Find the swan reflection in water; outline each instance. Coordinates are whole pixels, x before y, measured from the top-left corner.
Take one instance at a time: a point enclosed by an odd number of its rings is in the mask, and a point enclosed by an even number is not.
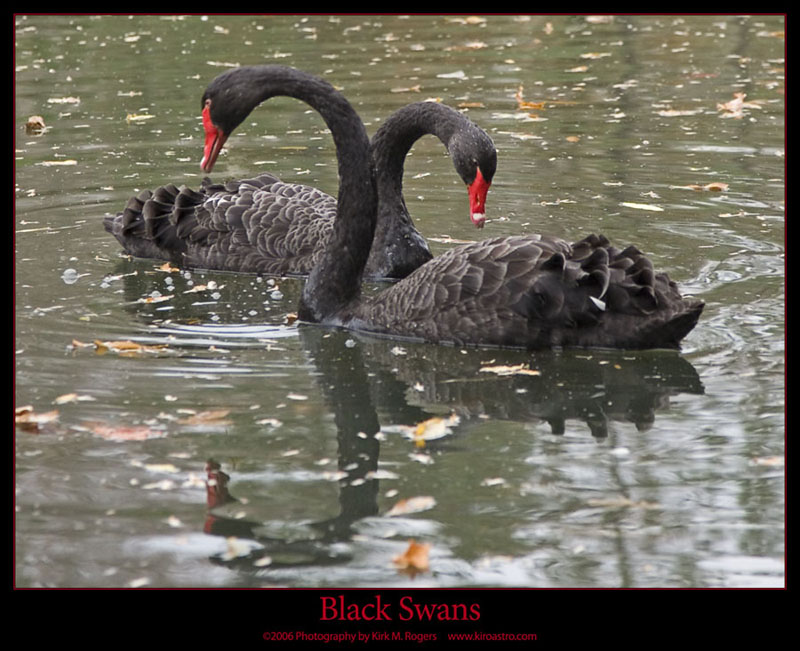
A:
[[[412,425],[438,414],[457,414],[459,418],[449,437],[427,443],[430,450],[444,455],[454,438],[468,444],[470,427],[489,419],[548,423],[553,434],[563,434],[567,420],[585,422],[589,433],[599,441],[607,436],[609,421],[629,422],[642,432],[654,423],[658,411],[667,407],[671,396],[703,393],[703,386],[692,364],[674,351],[627,352],[590,350],[526,354],[519,351],[452,348],[411,343],[399,349],[397,342],[357,336],[351,332],[301,325],[299,334],[337,428],[339,513],[326,520],[307,523],[308,537],[283,540],[258,533],[265,523],[234,518],[230,514],[229,478],[215,461],[209,463],[208,515],[205,531],[211,535],[251,539],[258,548],[214,556],[213,562],[258,571],[264,558],[269,556],[271,568],[347,563],[352,553],[341,543],[349,541],[356,532],[354,525],[363,518],[380,517],[378,466],[382,426]],[[533,368],[539,373],[499,375],[481,368]],[[425,471],[436,472],[435,465]]]

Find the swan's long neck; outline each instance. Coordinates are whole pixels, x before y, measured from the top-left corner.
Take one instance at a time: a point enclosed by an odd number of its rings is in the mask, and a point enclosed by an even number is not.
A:
[[[367,261],[374,233],[378,202],[370,151],[370,143],[363,123],[348,101],[328,83],[316,77],[283,66],[253,66],[247,84],[236,89],[251,96],[239,102],[250,103],[252,109],[259,103],[277,95],[290,96],[305,102],[319,112],[331,132],[336,148],[339,175],[338,214],[333,231],[321,260],[312,271],[305,285],[298,312],[299,318],[309,321],[320,321],[328,319],[346,305],[359,298],[362,273]]]
[[[402,108],[392,114],[378,130],[372,140],[372,148],[382,216],[386,213],[400,209],[404,212],[402,192],[404,161],[413,144],[424,135],[429,134],[437,136],[447,148],[457,129],[456,113],[447,107],[431,102],[419,102]]]

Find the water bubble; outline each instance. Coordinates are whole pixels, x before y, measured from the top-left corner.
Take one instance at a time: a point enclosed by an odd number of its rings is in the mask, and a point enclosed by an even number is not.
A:
[[[68,284],[72,284],[76,282],[79,277],[78,272],[72,268],[67,268],[62,274],[61,278],[64,283]]]

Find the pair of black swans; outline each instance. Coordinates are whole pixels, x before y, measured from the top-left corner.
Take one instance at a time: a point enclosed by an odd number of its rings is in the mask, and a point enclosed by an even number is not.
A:
[[[202,167],[209,174],[226,140],[256,106],[274,96],[289,96],[304,101],[321,115],[333,136],[338,160],[339,185],[338,200],[312,187],[282,182],[270,174],[216,185],[205,179],[199,191],[168,185],[132,198],[123,213],[104,218],[105,227],[132,256],[169,260],[181,267],[287,275],[308,275],[298,310],[300,320],[380,335],[445,344],[513,347],[531,349],[560,347],[673,348],[695,327],[704,305],[699,299],[683,298],[667,274],[654,272],[652,263],[634,246],[616,250],[603,235],[592,235],[574,244],[546,235],[499,237],[456,247],[434,258],[409,217],[402,195],[403,161],[414,142],[425,134],[434,134],[445,144],[455,168],[468,187],[472,223],[483,227],[486,196],[496,169],[496,150],[488,135],[459,112],[438,103],[420,102],[401,108],[385,121],[370,142],[361,119],[343,95],[322,79],[286,66],[261,65],[235,68],[214,78],[201,99],[206,137]],[[364,299],[360,290],[363,279],[400,279],[373,297]]]

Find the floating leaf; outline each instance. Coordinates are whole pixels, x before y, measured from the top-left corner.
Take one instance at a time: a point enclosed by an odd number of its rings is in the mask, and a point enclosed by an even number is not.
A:
[[[545,108],[545,101],[535,102],[527,101],[523,99],[523,86],[520,85],[515,95],[518,110],[540,110]]]
[[[669,109],[666,109],[655,112],[660,116],[667,117],[684,116],[688,116],[697,114],[702,113],[703,109],[687,110]]]
[[[662,207],[650,204],[637,203],[631,202],[622,202],[620,205],[630,208],[640,210],[658,212],[663,212],[664,210]]]
[[[136,123],[145,121],[151,119],[155,118],[157,116],[150,114],[127,114],[126,118],[126,122],[130,124],[131,123]]]
[[[388,517],[412,514],[428,510],[432,508],[436,505],[436,499],[430,496],[419,496],[400,500],[385,514]]]
[[[175,295],[160,295],[158,296],[151,296],[145,297],[138,299],[138,303],[154,304],[164,302],[172,299]]]
[[[413,431],[413,437],[418,447],[423,447],[426,441],[441,438],[451,433],[451,428],[460,422],[460,417],[453,413],[450,417],[446,418],[437,417],[431,418],[418,424]]]
[[[169,273],[178,272],[181,270],[176,267],[172,266],[170,262],[166,262],[157,268],[157,270]]]
[[[44,120],[41,116],[35,115],[28,118],[25,125],[25,129],[28,134],[32,134],[37,135],[42,133],[46,128]]]
[[[97,353],[103,354],[109,351],[119,353],[125,355],[134,355],[142,353],[152,353],[161,351],[168,348],[166,344],[152,345],[144,345],[131,341],[105,341],[95,340],[94,345]]]
[[[233,422],[225,418],[230,414],[230,409],[220,409],[218,410],[208,410],[194,413],[187,417],[178,421],[181,425],[228,425]]]
[[[465,74],[463,70],[459,70],[449,73],[444,73],[436,74],[437,78],[448,79],[454,79],[465,80],[469,77]]]
[[[409,87],[397,87],[390,89],[390,93],[400,93],[417,92],[417,93],[421,91],[421,86],[419,84]]]
[[[59,416],[58,410],[54,410],[42,413],[36,413],[31,406],[24,406],[15,409],[15,424],[25,431],[38,432],[41,426],[49,424],[56,421]]]
[[[55,160],[44,161],[38,164],[47,167],[54,166],[68,166],[77,165],[77,160],[71,159],[65,159],[61,160]]]
[[[80,103],[80,98],[76,97],[61,97],[59,98],[50,98],[46,101],[49,103],[56,104],[76,104]]]
[[[411,539],[407,548],[404,553],[393,558],[394,563],[399,569],[406,570],[423,572],[429,570],[429,557],[430,543],[417,543],[415,540]]]
[[[588,53],[580,54],[580,58],[585,59],[594,60],[611,56],[611,52],[598,52],[600,53],[593,52]]]
[[[94,397],[87,395],[80,395],[76,393],[69,393],[57,397],[54,401],[54,403],[59,405],[69,403],[73,403],[83,401],[93,401],[96,399]]]
[[[479,369],[480,372],[494,373],[501,376],[516,375],[527,375],[536,376],[541,375],[540,371],[534,369],[530,369],[528,365],[521,363],[517,365],[505,365],[485,366]]]
[[[714,182],[703,185],[692,184],[684,186],[668,186],[672,189],[688,189],[696,191],[712,191],[714,192],[727,191],[729,186],[725,183],[721,182]]]
[[[751,108],[761,109],[760,105],[754,102],[745,102],[746,94],[742,92],[736,92],[734,95],[734,99],[729,101],[729,102],[717,104],[717,109],[724,113],[719,117],[741,119],[744,115],[744,109],[746,108],[753,109]]]
[[[117,441],[142,441],[166,436],[166,431],[163,429],[157,429],[146,425],[130,426],[122,426],[99,422],[84,423],[84,427],[93,434],[108,440]]]

